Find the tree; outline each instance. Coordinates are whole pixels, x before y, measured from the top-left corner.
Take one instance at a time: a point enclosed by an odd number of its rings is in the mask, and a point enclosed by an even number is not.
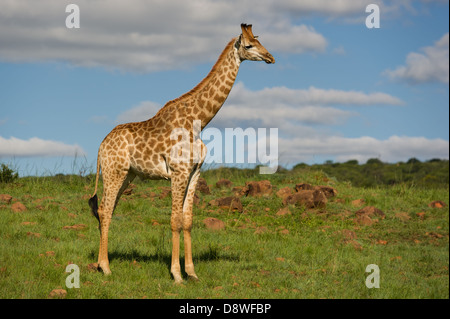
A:
[[[368,159],[366,163],[368,165],[381,165],[384,163],[380,162],[382,161],[376,158],[370,158],[372,159]]]
[[[0,183],[8,183],[12,182],[18,178],[18,173],[11,169],[5,164],[2,163],[1,165],[0,176]]]

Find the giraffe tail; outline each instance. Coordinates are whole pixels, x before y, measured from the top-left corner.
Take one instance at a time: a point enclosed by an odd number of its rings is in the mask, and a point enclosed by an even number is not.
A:
[[[100,223],[98,212],[98,202],[97,191],[99,178],[100,170],[100,154],[97,159],[97,170],[96,177],[95,188],[93,196],[89,199],[88,203],[91,209],[91,212],[92,214],[99,222]]]
[[[99,222],[98,207],[98,198],[96,194],[88,200],[90,201],[88,202],[91,209],[91,212],[94,217],[96,217]]]

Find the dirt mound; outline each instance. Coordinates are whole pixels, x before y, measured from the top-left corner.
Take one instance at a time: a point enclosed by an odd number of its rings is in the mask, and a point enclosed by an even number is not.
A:
[[[27,210],[26,206],[19,202],[17,202],[13,204],[12,203],[11,210],[16,213],[25,211]]]
[[[319,189],[314,190],[301,190],[293,194],[286,197],[283,201],[284,205],[290,204],[298,206],[304,206],[311,209],[314,208],[325,208],[326,204],[328,201],[326,195]]]
[[[206,180],[203,178],[199,178],[197,183],[196,190],[200,191],[202,194],[206,194],[207,195],[211,194],[209,186],[207,184]]]
[[[256,181],[246,182],[245,186],[247,190],[248,188],[247,195],[248,196],[258,197],[263,196],[270,196],[272,193],[273,188],[269,180],[264,180],[262,181]]]
[[[12,196],[8,194],[0,194],[0,201],[1,203],[10,204],[12,200]]]
[[[217,206],[224,209],[236,211],[241,212],[243,211],[243,207],[241,201],[239,197],[231,196],[227,196],[229,197],[224,197],[216,199],[210,200],[209,205],[213,206]]]
[[[225,228],[225,223],[222,221],[216,218],[210,217],[203,219],[203,222],[208,230],[221,230]]]
[[[366,226],[370,226],[385,218],[385,213],[379,209],[373,206],[367,206],[355,212],[356,218],[355,217],[354,221],[356,224]]]
[[[437,200],[438,201],[434,201],[428,204],[428,207],[435,208],[442,208],[447,206],[447,204],[445,202]]]
[[[216,187],[221,188],[227,188],[231,187],[233,183],[230,180],[226,179],[222,179],[217,182],[216,183]]]

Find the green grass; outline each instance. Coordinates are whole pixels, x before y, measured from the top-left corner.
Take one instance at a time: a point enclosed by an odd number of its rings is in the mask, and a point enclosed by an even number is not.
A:
[[[439,200],[449,203],[448,188],[430,189],[401,185],[372,188],[358,188],[326,176],[319,171],[297,169],[271,175],[258,175],[252,170],[211,170],[203,174],[211,188],[212,195],[199,194],[201,201],[194,209],[193,249],[195,268],[201,281],[175,285],[170,273],[171,247],[170,214],[170,198],[147,198],[151,192],[159,194],[163,186],[170,186],[166,181],[148,182],[135,181],[136,187],[131,195],[123,196],[117,208],[110,228],[109,247],[110,266],[113,273],[110,277],[89,269],[88,265],[97,261],[99,234],[97,220],[90,215],[87,200],[93,189],[93,178],[81,178],[76,176],[31,178],[21,178],[12,183],[0,184],[0,194],[10,194],[13,198],[12,204],[0,203],[0,298],[47,298],[53,289],[62,288],[67,290],[67,298],[449,298],[449,208],[429,208],[428,202]],[[242,197],[243,213],[232,212],[208,205],[209,200],[233,194],[231,189],[218,189],[214,185],[221,177],[233,180],[233,186],[243,186],[246,181],[269,179],[275,188],[294,187],[296,183],[305,182],[315,185],[330,185],[338,191],[338,195],[328,202],[326,209],[314,210],[290,206],[291,215],[277,216],[276,212],[282,207],[282,200],[275,195],[260,198]],[[351,202],[357,199],[364,199],[366,204],[375,206],[385,212],[386,218],[371,226],[361,226],[354,223],[356,208]],[[79,265],[81,288],[67,289],[65,283],[68,274],[64,269],[71,263]],[[380,269],[380,289],[365,287],[366,268],[370,264],[377,264]],[[225,231],[208,231],[202,222],[205,217],[217,217],[226,223]],[[27,211],[15,213],[10,208],[16,200],[27,206]],[[357,237],[351,240],[344,236],[344,230],[353,232]],[[77,230],[63,227],[82,224],[87,227]],[[424,211],[424,218],[417,216]],[[405,212],[409,218],[403,218]]]

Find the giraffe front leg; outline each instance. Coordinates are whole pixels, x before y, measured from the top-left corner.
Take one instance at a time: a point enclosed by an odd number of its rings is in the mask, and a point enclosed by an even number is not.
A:
[[[191,235],[191,231],[190,229],[188,230],[184,230],[184,238],[185,258],[185,270],[188,275],[190,279],[197,281],[199,280],[195,272],[194,267],[192,256]]]
[[[182,218],[183,202],[186,189],[187,181],[188,177],[181,175],[172,176],[172,213],[171,218],[172,240],[172,253],[171,272],[176,283],[178,284],[183,282],[181,271],[179,256],[180,242],[180,234],[182,227]]]
[[[185,270],[188,275],[190,279],[199,280],[196,274],[194,269],[194,265],[192,255],[191,233],[193,218],[193,202],[197,183],[200,173],[199,167],[193,174],[188,187],[183,207],[183,224],[184,238],[185,260]]]
[[[185,258],[185,270],[188,275],[190,279],[199,280],[195,272],[192,254],[191,232],[193,221],[193,203],[197,184],[200,174],[200,170],[203,163],[205,159],[207,151],[206,147],[203,142],[199,139],[195,140],[194,157],[195,161],[196,159],[197,164],[194,168],[193,172],[188,185],[187,191],[183,205],[183,224],[184,236]]]
[[[175,283],[178,284],[182,283],[183,281],[181,274],[181,270],[179,258],[180,235],[180,230],[172,230],[172,253],[171,270]]]

